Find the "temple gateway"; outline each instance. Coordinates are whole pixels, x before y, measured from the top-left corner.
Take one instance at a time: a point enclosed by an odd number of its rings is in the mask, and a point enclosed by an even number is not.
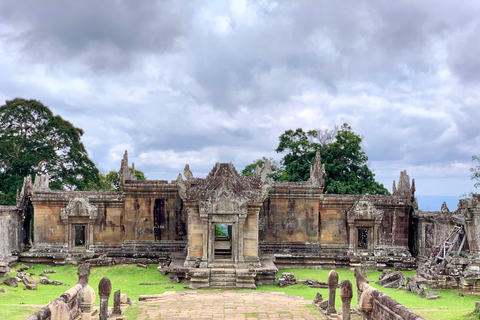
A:
[[[221,286],[225,287],[254,288],[260,284],[274,283],[278,268],[297,267],[334,269],[342,267],[361,266],[371,270],[392,267],[399,269],[413,269],[425,262],[446,269],[449,256],[440,254],[441,248],[457,258],[463,254],[465,261],[455,262],[465,270],[480,265],[479,252],[480,228],[475,227],[480,211],[477,197],[460,201],[458,210],[451,213],[445,205],[440,213],[419,211],[415,194],[415,180],[410,181],[406,171],[401,172],[397,186],[393,181],[392,196],[323,194],[325,172],[318,153],[312,168],[309,180],[302,182],[277,182],[270,179],[271,168],[268,162],[249,177],[240,176],[232,163],[217,163],[205,178],[195,178],[187,165],[175,181],[153,180],[137,181],[125,151],[120,170],[122,192],[62,191],[50,190],[48,176],[37,176],[34,182],[26,176],[22,190],[18,192],[16,206],[0,206],[0,237],[7,240],[0,243],[0,259],[12,263],[17,260],[38,263],[69,264],[87,260],[94,265],[111,265],[119,263],[160,263],[173,281],[187,281],[192,288]],[[445,239],[458,228],[456,239]],[[465,280],[466,286],[477,287]],[[454,244],[445,247],[446,242]]]

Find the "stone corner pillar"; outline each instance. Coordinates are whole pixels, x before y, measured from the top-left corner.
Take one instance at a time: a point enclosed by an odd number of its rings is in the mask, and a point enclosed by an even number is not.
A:
[[[348,279],[344,279],[340,284],[340,288],[339,291],[342,303],[342,320],[350,320],[350,310],[351,302],[353,295],[353,291],[352,284]]]
[[[114,301],[113,314],[117,315],[121,315],[122,314],[121,307],[121,292],[122,291],[118,290],[114,292]]]
[[[337,313],[335,309],[335,302],[336,290],[338,283],[338,275],[336,271],[335,270],[331,270],[328,276],[328,281],[327,279],[329,291],[328,307],[327,310],[327,314],[335,314]]]
[[[111,293],[111,282],[107,277],[103,277],[105,278],[102,278],[99,284],[99,288],[98,290],[100,298],[100,307],[99,320],[108,320],[108,300]]]

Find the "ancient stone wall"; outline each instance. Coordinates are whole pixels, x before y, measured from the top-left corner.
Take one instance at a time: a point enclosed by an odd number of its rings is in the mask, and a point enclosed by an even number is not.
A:
[[[273,242],[299,242],[303,243],[310,242],[318,242],[319,214],[319,201],[321,194],[321,189],[315,188],[308,183],[296,182],[298,183],[275,183],[273,188],[270,191],[268,199],[264,201],[259,217],[259,233],[260,241]]]
[[[403,252],[408,252],[409,236],[409,218],[412,211],[412,203],[408,197],[348,195],[340,195],[318,194],[318,190],[293,185],[290,189],[277,187],[271,190],[269,198],[264,202],[260,215],[260,240],[265,243],[318,243],[324,250],[330,247],[346,249],[358,240],[356,230],[349,230],[358,227],[364,227],[369,230],[370,238],[372,238],[371,249],[389,251],[384,254],[395,254],[400,247]],[[377,219],[373,215],[358,216],[349,213],[358,201],[371,203],[372,210],[379,212]]]
[[[178,189],[175,183],[167,183],[166,181],[146,180],[148,181],[126,181],[123,188],[125,196],[125,240],[187,240],[187,214],[182,201],[178,194]]]
[[[122,221],[124,216],[123,209],[123,195],[119,192],[82,192],[47,191],[43,192],[34,192],[31,199],[34,209],[34,221],[35,225],[34,234],[34,246],[37,247],[45,245],[61,245],[67,247],[75,247],[75,226],[81,225],[85,226],[85,241],[88,246],[100,242],[117,242],[123,239],[122,231],[123,233]]]
[[[12,252],[17,252],[20,248],[21,239],[19,230],[21,230],[20,221],[20,216],[19,212],[16,207],[10,206],[0,206],[0,261],[4,259],[8,261],[8,258],[12,257]]]

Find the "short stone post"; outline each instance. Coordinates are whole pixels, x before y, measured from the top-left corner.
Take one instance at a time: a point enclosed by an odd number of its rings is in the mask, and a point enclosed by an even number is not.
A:
[[[328,276],[328,281],[327,279],[329,290],[329,296],[328,303],[327,314],[335,314],[337,313],[335,309],[335,300],[336,290],[338,283],[338,275],[336,271],[335,270],[331,270]]]
[[[342,302],[342,320],[350,320],[350,312],[351,300],[353,296],[353,290],[351,282],[347,279],[344,279],[340,284],[340,290],[339,288],[340,295]]]
[[[114,292],[114,301],[113,314],[120,315],[122,314],[121,307],[120,308],[121,302],[121,294],[120,290],[118,290]]]
[[[105,278],[102,278],[99,284],[99,290],[98,290],[100,298],[100,309],[99,320],[108,320],[108,303],[109,297],[111,293],[111,282],[107,277],[103,277]]]

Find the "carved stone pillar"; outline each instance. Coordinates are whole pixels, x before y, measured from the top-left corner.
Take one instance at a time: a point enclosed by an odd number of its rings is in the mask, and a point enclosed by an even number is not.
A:
[[[113,314],[121,315],[122,314],[121,307],[121,292],[122,291],[118,290],[114,292],[114,301]]]
[[[382,221],[376,220],[374,221],[373,236],[373,244],[371,252],[378,248],[377,247],[379,244],[379,229],[381,222]],[[392,238],[395,238],[395,236],[394,234]]]
[[[337,313],[335,309],[335,302],[336,290],[338,283],[338,275],[336,271],[335,270],[331,270],[328,276],[328,281],[327,279],[329,291],[328,307],[327,310],[327,314],[335,314]]]
[[[210,219],[206,218],[202,218],[203,232],[203,245],[204,249],[203,260],[208,262],[208,264],[213,263],[214,259],[215,236],[215,223],[213,223]]]
[[[350,320],[350,308],[351,302],[353,295],[353,291],[351,282],[347,279],[344,279],[340,284],[340,295],[342,302],[342,320]]]
[[[357,240],[355,234],[356,236],[356,229],[354,223],[354,219],[348,219],[349,233],[349,250],[352,254],[353,253],[356,251],[356,242]]]
[[[238,244],[238,258],[237,263],[244,263],[245,259],[244,258],[244,224],[245,226],[246,215],[239,215],[238,222],[238,240],[236,241]]]
[[[460,207],[461,211],[465,217],[465,230],[469,244],[470,252],[480,253],[480,206],[476,198],[472,197],[473,198],[465,199],[460,201]]]
[[[206,263],[207,250],[207,246],[204,246],[205,242],[205,236],[207,224],[206,217],[202,217],[199,213],[199,209],[198,202],[186,202],[185,205],[187,211],[188,217],[188,251],[187,258],[184,265],[185,267],[192,266],[199,257]]]
[[[102,278],[99,284],[99,289],[100,303],[100,307],[99,320],[108,320],[108,300],[111,293],[111,282],[107,277],[103,277],[105,278]]]

